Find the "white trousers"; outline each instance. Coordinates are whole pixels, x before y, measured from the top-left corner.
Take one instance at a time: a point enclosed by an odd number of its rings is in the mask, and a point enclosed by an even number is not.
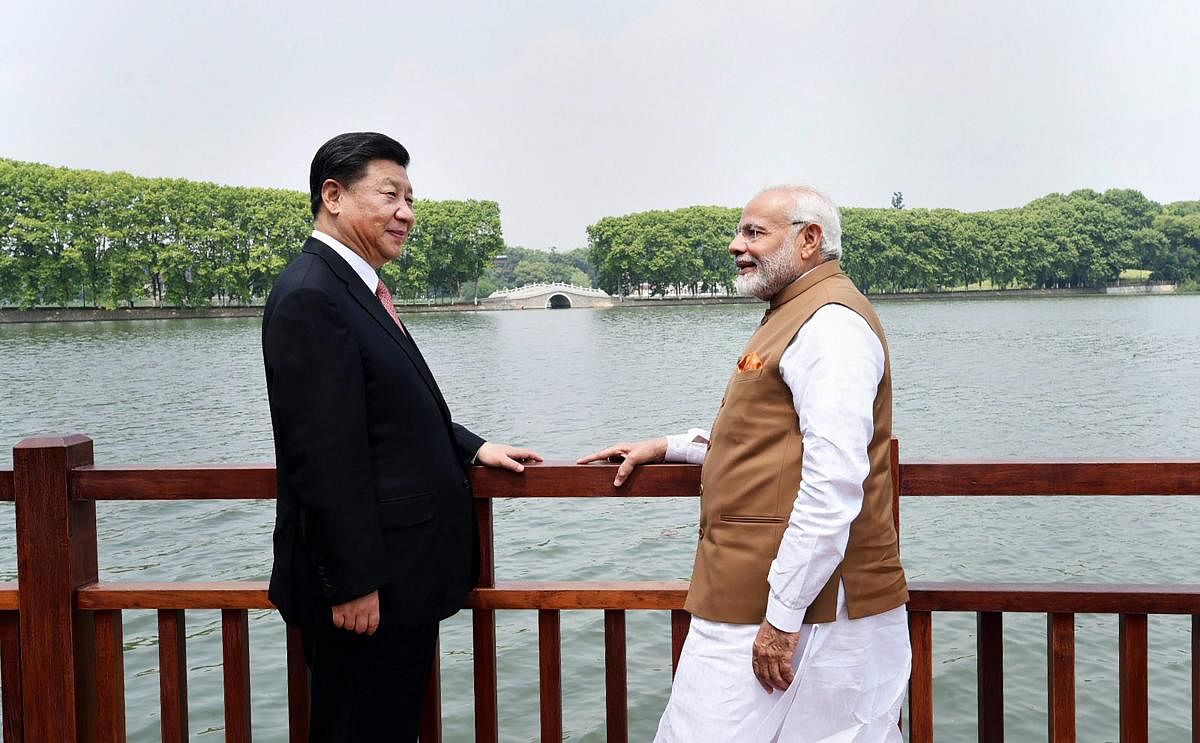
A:
[[[755,677],[751,666],[752,648],[759,626],[719,623],[693,617],[680,659],[669,700],[654,740],[658,743],[888,743],[903,741],[898,722],[912,663],[905,606],[877,615],[851,621],[842,608],[835,623],[803,626],[794,662],[795,679],[786,691],[765,692]]]

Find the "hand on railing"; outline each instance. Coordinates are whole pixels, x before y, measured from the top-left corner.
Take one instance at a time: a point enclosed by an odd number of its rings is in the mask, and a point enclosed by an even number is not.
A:
[[[614,480],[614,487],[620,487],[633,471],[634,467],[640,464],[662,462],[665,458],[667,450],[667,438],[661,437],[633,443],[622,442],[580,458],[576,463],[585,464],[597,461],[621,461]]]
[[[476,455],[476,462],[485,466],[503,468],[519,473],[524,472],[524,462],[540,462],[544,459],[534,451],[486,441],[480,448]]]

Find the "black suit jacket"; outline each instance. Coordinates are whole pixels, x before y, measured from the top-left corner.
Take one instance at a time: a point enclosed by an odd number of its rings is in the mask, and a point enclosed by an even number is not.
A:
[[[380,589],[381,625],[412,626],[439,620],[457,612],[478,577],[478,541],[466,468],[484,440],[453,422],[446,402],[414,342],[399,328],[353,269],[324,242],[311,238],[277,280],[264,310],[262,343],[276,454],[278,492],[273,565],[269,596],[287,622],[306,628],[330,624],[330,607]]]

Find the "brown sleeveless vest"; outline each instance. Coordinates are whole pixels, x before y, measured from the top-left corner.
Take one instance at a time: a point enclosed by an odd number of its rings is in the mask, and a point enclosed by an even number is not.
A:
[[[686,608],[693,615],[720,622],[756,624],[764,620],[769,590],[767,576],[782,539],[802,479],[803,441],[790,391],[779,373],[779,359],[800,328],[825,304],[841,304],[863,317],[883,345],[886,366],[873,404],[874,434],[868,448],[870,470],[865,482],[863,508],[851,525],[846,556],[805,614],[805,624],[835,621],[838,584],[843,583],[849,617],[858,618],[881,613],[906,603],[908,596],[893,519],[890,462],[892,403],[890,364],[884,332],[870,304],[842,272],[838,261],[825,262],[779,292],[743,354],[756,353],[762,367],[733,373],[711,433],[708,453],[702,470],[700,536]]]

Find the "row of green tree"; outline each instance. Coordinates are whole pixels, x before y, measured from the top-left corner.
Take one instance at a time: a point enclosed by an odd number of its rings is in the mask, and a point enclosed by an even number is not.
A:
[[[296,191],[219,186],[214,184],[62,168],[0,159],[0,303],[25,307],[81,305],[117,307],[149,301],[156,305],[244,304],[262,300],[289,259],[296,254],[313,226],[306,193]],[[480,276],[503,247],[498,204],[488,201],[417,201],[417,222],[402,258],[384,267],[382,273],[397,297],[411,299],[458,294],[463,284]]]
[[[296,191],[237,187],[62,168],[0,159],[0,304],[27,306],[130,306],[142,302],[183,306],[260,302],[312,227],[306,194]],[[948,210],[843,208],[845,267],[863,289],[870,292],[931,291],[988,284],[994,288],[1095,286],[1117,279],[1123,268],[1143,268],[1158,280],[1195,283],[1200,277],[1200,200],[1160,205],[1132,189],[1084,190],[1047,196],[1016,209],[969,213]],[[739,209],[699,206],[605,218],[587,228],[589,248],[550,253],[504,245],[498,204],[490,201],[417,201],[417,223],[402,257],[381,271],[398,298],[483,297],[493,291],[538,281],[600,286],[613,294],[732,291],[734,272],[727,250]]]
[[[863,290],[871,292],[937,291],[970,286],[1054,288],[1099,286],[1117,280],[1124,268],[1151,270],[1151,279],[1174,282],[1194,282],[1200,278],[1200,200],[1160,205],[1133,189],[1112,189],[1102,193],[1090,190],[1048,195],[1021,208],[969,213],[950,210],[842,208],[844,267]],[[695,206],[671,211],[651,211],[603,219],[588,228],[589,252],[598,285],[611,293],[641,292],[644,287],[652,293],[731,291],[734,275],[727,249],[741,211],[732,208]]]

